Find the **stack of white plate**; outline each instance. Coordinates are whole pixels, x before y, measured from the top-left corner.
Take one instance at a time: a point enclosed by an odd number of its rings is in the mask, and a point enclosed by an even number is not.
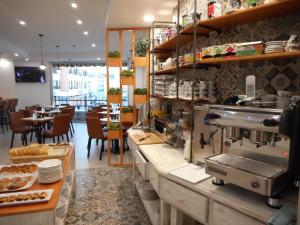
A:
[[[276,53],[285,52],[285,47],[286,47],[284,43],[286,42],[282,41],[269,41],[271,42],[266,42],[266,46],[265,51],[266,54],[271,53]]]
[[[53,183],[58,181],[62,179],[62,161],[58,159],[51,159],[49,160],[45,160],[39,163],[38,166],[38,182],[41,183]]]

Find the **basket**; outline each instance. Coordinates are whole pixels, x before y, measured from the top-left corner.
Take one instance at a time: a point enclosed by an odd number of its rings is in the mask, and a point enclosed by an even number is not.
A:
[[[107,95],[107,101],[110,103],[121,103],[121,96],[119,95]]]
[[[133,122],[134,118],[134,114],[132,112],[130,113],[121,113],[120,118],[121,118],[121,122]]]
[[[134,100],[135,104],[143,104],[147,102],[147,95],[134,95]]]
[[[121,85],[133,85],[134,83],[134,76],[131,76],[127,77],[121,76]]]
[[[121,64],[121,59],[119,58],[109,58],[108,56],[107,61],[107,66],[110,67],[119,67],[123,64]]]
[[[108,139],[120,139],[121,137],[121,131],[119,130],[108,130],[108,131],[107,135]]]

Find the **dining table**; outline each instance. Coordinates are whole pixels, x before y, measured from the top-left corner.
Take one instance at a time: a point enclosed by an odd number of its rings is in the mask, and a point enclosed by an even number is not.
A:
[[[59,110],[52,110],[48,111],[44,110],[40,110],[38,111],[34,111],[39,115],[40,115],[44,117],[45,116],[51,116],[56,115],[62,112]]]
[[[39,118],[36,118],[32,116],[33,117],[26,117],[21,119],[24,121],[29,122],[33,124],[33,125],[36,129],[37,140],[39,144],[42,144],[42,133],[43,125],[44,125],[54,119],[54,117],[47,116]]]

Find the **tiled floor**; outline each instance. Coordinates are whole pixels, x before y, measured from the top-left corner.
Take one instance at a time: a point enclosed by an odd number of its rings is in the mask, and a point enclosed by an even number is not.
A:
[[[104,152],[102,160],[99,160],[100,149],[101,143],[97,147],[95,141],[92,144],[90,158],[87,160],[87,145],[88,137],[86,128],[86,124],[82,123],[74,124],[75,132],[74,136],[71,141],[75,143],[76,151],[77,186],[76,184],[77,193],[75,197],[71,202],[66,222],[67,225],[150,225],[148,218],[141,201],[137,195],[133,194],[131,177],[132,173],[131,169],[121,168],[109,167],[107,163],[107,152]],[[10,163],[8,155],[11,137],[11,133],[7,132],[4,134],[0,133],[0,164],[6,163]],[[128,150],[124,156],[125,162],[131,162],[132,156]],[[15,137],[15,147],[21,146],[20,135]],[[119,161],[119,155],[111,154],[112,161]]]

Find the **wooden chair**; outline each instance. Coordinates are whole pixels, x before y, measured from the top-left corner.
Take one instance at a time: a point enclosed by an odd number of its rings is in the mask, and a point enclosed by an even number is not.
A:
[[[69,124],[69,129],[71,136],[72,137],[73,137],[73,133],[74,129],[72,125],[73,115],[74,115],[73,113],[73,109],[70,107],[65,107],[67,108],[62,108],[61,111],[61,115],[70,115],[71,117],[70,126]]]
[[[55,137],[57,137],[57,141],[59,144],[60,140],[60,136],[66,135],[68,143],[69,141],[69,135],[68,137],[69,128],[72,116],[68,114],[63,114],[65,115],[57,115],[54,117],[53,124],[51,130],[44,130],[43,133],[43,141],[45,144],[45,138],[51,138],[53,139],[53,143],[55,143]]]
[[[101,139],[101,145],[99,161],[100,160],[102,159],[102,154],[104,150],[104,143],[107,139],[107,134],[103,132],[101,121],[96,117],[86,117],[87,129],[89,137],[88,143],[87,147],[88,151],[87,157],[89,158],[90,154],[91,143],[92,139],[96,139],[97,140]]]
[[[22,134],[22,144],[25,145],[23,144],[27,145],[27,134],[35,131],[35,129],[33,127],[27,126],[25,122],[21,120],[24,116],[23,112],[10,112],[9,115],[10,128],[12,132],[11,147],[10,145],[11,149],[13,147],[14,139],[15,134]]]
[[[18,103],[18,99],[16,98],[12,98],[14,99],[10,99],[9,104],[9,111],[11,112],[15,112],[16,110],[16,108]]]

